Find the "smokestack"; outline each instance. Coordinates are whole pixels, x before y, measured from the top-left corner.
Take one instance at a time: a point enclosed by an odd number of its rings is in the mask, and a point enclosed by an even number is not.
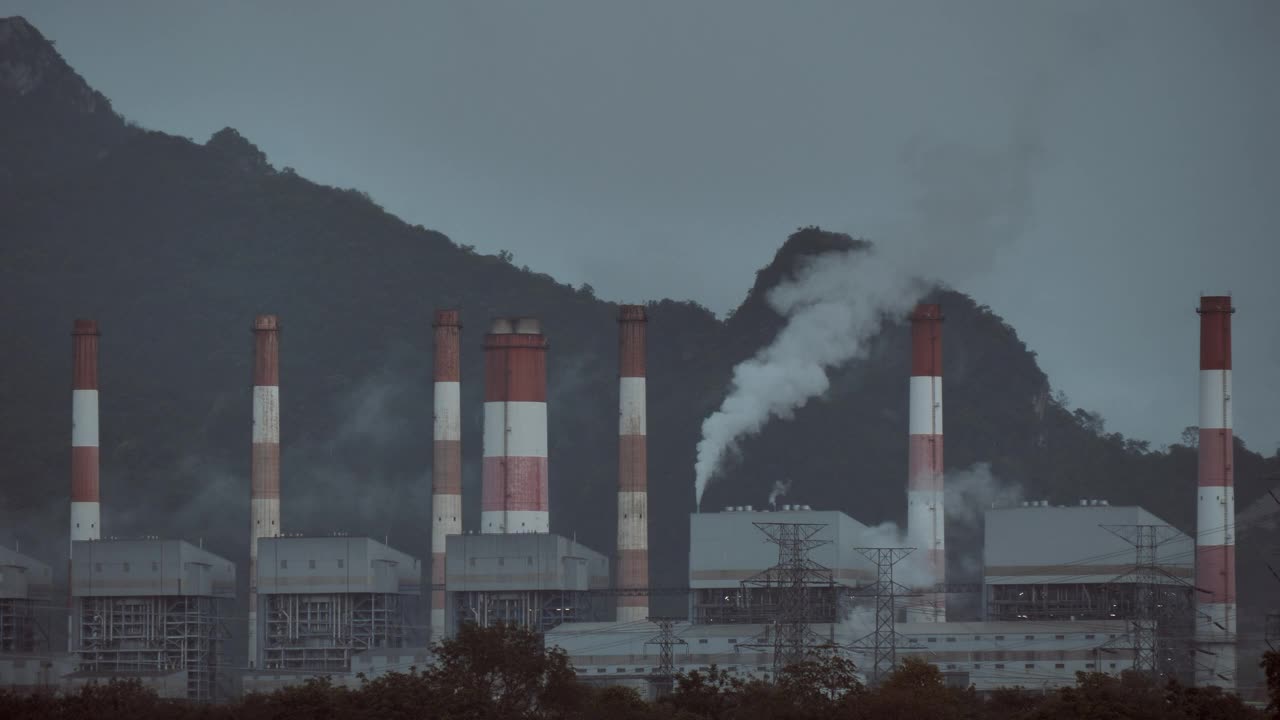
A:
[[[1233,440],[1231,398],[1231,316],[1234,312],[1230,297],[1208,296],[1200,298],[1200,368],[1199,459],[1197,514],[1196,582],[1197,620],[1195,635],[1198,646],[1211,654],[1197,654],[1196,686],[1218,686],[1234,690],[1236,683],[1236,647],[1235,517],[1233,479]]]
[[[251,491],[251,521],[249,587],[249,617],[248,654],[250,667],[254,667],[257,659],[258,637],[256,570],[259,538],[280,535],[280,500],[279,333],[280,328],[277,315],[261,315],[256,317],[254,325],[254,368]]]
[[[485,369],[485,392],[481,524],[483,533],[549,532],[546,388],[546,341],[535,318],[495,319],[484,341]]]
[[[649,600],[647,592],[649,586],[648,567],[647,518],[646,380],[645,375],[647,317],[643,306],[623,305],[619,312],[619,400],[620,404],[618,514],[618,555],[617,588],[624,592],[619,595],[617,618],[619,622],[642,621],[649,616]]]
[[[942,393],[942,363],[941,312],[938,304],[918,304],[911,315],[912,363],[909,391],[909,426],[908,537],[922,557],[916,561],[924,563],[932,584],[945,583]],[[922,622],[945,622],[945,593],[926,592],[921,596],[910,620]]]
[[[70,541],[100,539],[99,452],[98,346],[99,330],[95,320],[76,319],[73,325],[73,372],[70,535]]]
[[[445,586],[446,536],[462,534],[460,410],[460,316],[457,310],[436,311],[434,325],[434,342],[433,499],[430,632],[432,641],[444,638],[446,630]]]

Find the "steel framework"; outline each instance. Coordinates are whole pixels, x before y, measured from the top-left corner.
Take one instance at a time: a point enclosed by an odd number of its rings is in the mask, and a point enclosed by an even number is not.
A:
[[[812,596],[815,588],[825,588],[828,593],[834,595],[836,585],[832,571],[809,558],[809,553],[813,548],[828,544],[829,540],[815,539],[816,534],[828,526],[818,523],[769,523],[755,522],[755,527],[762,531],[770,542],[778,545],[779,559],[776,565],[740,582],[743,593],[749,596],[752,589],[758,589],[777,598],[777,612],[771,620],[772,633],[767,627],[765,634],[754,643],[739,645],[741,647],[772,650],[775,677],[783,668],[807,659],[818,645],[827,643],[809,628],[812,618]]]
[[[1135,546],[1135,563],[1130,571],[1119,576],[1113,582],[1117,584],[1128,578],[1132,578],[1132,613],[1128,616],[1132,624],[1132,644],[1134,655],[1133,670],[1152,676],[1178,672],[1178,668],[1161,662],[1161,636],[1182,635],[1186,628],[1178,627],[1176,632],[1170,632],[1176,624],[1180,626],[1178,609],[1184,604],[1166,602],[1183,594],[1190,598],[1190,587],[1183,581],[1165,572],[1158,564],[1158,549],[1160,545],[1177,537],[1179,533],[1168,525],[1105,525],[1099,526]],[[1173,658],[1185,655],[1170,647],[1165,656]],[[1169,581],[1184,592],[1169,593]]]
[[[220,600],[211,597],[197,596],[89,597],[76,598],[79,627],[79,670],[127,675],[134,672],[185,672],[188,700],[208,702],[214,699],[223,642],[227,636],[220,611]]]
[[[453,593],[453,606],[458,622],[470,622],[485,627],[500,624],[509,624],[543,632],[566,622],[589,621],[599,619],[591,601],[592,594],[611,594],[592,591],[529,590],[525,591],[469,591]]]
[[[265,596],[266,624],[263,646],[263,668],[294,670],[346,670],[350,668],[351,654],[369,649],[403,647],[409,634],[400,595],[388,593],[339,593],[335,594],[273,594]]]
[[[659,648],[659,664],[652,673],[651,682],[655,690],[655,694],[660,698],[673,690],[675,672],[674,651],[676,645],[687,645],[687,641],[674,634],[674,627],[675,619],[662,617],[652,617],[648,619],[659,627],[659,634],[647,641],[645,646],[657,644]]]
[[[893,569],[896,564],[912,552],[915,548],[884,548],[860,547],[854,549],[876,565],[877,581],[873,587],[875,602],[875,626],[872,632],[853,643],[854,648],[872,651],[873,658],[869,682],[877,686],[886,674],[891,673],[896,664],[896,649],[901,644],[905,644],[896,631],[896,597],[911,595],[906,587],[895,582],[893,578]]]
[[[35,611],[37,601],[27,598],[2,598],[0,602],[0,652],[30,653],[36,650],[41,629],[37,621]]]

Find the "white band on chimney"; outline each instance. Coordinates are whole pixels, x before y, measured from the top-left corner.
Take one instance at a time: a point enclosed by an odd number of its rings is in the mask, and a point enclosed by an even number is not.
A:
[[[460,383],[455,381],[437,381],[434,385],[434,408],[433,441],[460,441],[461,437],[459,412],[460,404]]]
[[[74,389],[72,395],[72,447],[99,447],[99,394],[97,389]]]

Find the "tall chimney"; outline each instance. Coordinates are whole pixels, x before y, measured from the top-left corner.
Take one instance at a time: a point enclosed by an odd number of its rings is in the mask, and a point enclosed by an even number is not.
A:
[[[619,312],[619,387],[620,421],[619,429],[618,552],[617,589],[621,591],[618,602],[617,622],[645,621],[649,615],[648,576],[647,509],[646,387],[645,369],[647,316],[643,306],[623,305]]]
[[[485,395],[481,517],[482,533],[549,532],[549,504],[547,450],[546,369],[547,343],[537,320],[532,318],[495,319],[484,341],[485,367]]]
[[[460,406],[460,319],[458,310],[441,310],[436,312],[434,324],[434,397],[432,527],[431,602],[430,628],[432,641],[443,639],[447,631],[445,598],[446,536],[462,534]]]
[[[276,315],[258,315],[254,324],[254,368],[251,491],[251,523],[249,585],[248,653],[250,668],[256,665],[258,646],[257,558],[259,538],[277,536],[280,532],[280,461],[279,370],[279,321]]]
[[[1196,582],[1197,619],[1195,637],[1200,649],[1209,652],[1197,654],[1196,686],[1236,687],[1236,647],[1235,516],[1233,478],[1233,456],[1231,350],[1231,314],[1235,312],[1229,296],[1204,296],[1200,306],[1200,366],[1199,457],[1197,513]]]
[[[72,554],[75,540],[100,540],[98,367],[97,363],[99,330],[96,320],[78,319],[73,322],[73,379],[72,402],[70,524],[68,560],[67,631],[67,649],[70,653],[75,647],[71,584]]]
[[[70,540],[100,540],[99,454],[98,339],[100,335],[97,322],[93,320],[77,319],[73,325],[73,369]]]
[[[932,585],[945,582],[942,392],[942,365],[941,312],[938,304],[918,304],[911,315],[912,363],[909,392],[909,430],[908,535],[911,543],[922,556],[916,562],[923,563]],[[924,592],[908,619],[920,622],[946,622],[945,593]]]

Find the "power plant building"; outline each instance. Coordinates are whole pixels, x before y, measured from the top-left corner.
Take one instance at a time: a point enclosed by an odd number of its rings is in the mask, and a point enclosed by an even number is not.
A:
[[[1162,606],[1190,611],[1193,572],[1194,542],[1191,537],[1168,526],[1162,519],[1139,507],[1110,506],[1101,501],[1080,501],[1080,505],[1054,506],[1038,501],[1021,506],[989,510],[985,513],[984,578],[985,617],[989,620],[1024,620],[1047,621],[1098,620],[1135,617],[1138,578],[1135,574],[1136,547],[1108,528],[1119,530],[1138,526],[1166,528],[1155,551],[1156,573],[1154,581],[1160,588]]]
[[[73,632],[71,641],[77,669],[68,679],[73,684],[119,677],[137,679],[164,697],[207,702],[225,693],[223,644],[228,635],[224,623],[228,604],[235,600],[235,564],[183,540],[122,540],[80,541],[73,543],[71,577]]]
[[[487,627],[501,622],[543,631],[564,623],[607,619],[609,608],[594,595],[610,588],[609,558],[570,539],[548,533],[482,534],[453,535],[447,538],[446,581],[450,628],[469,622]]]
[[[273,537],[260,539],[257,570],[259,651],[254,664],[262,674],[289,672],[309,676],[351,672],[354,655],[364,652],[406,648],[424,645],[412,622],[421,592],[421,565],[417,559],[366,537]]]
[[[813,588],[810,622],[836,622],[849,607],[852,592],[876,581],[875,569],[869,560],[854,550],[868,534],[867,527],[842,512],[808,510],[806,506],[786,506],[775,512],[757,511],[749,506],[733,506],[720,513],[695,513],[690,515],[689,585],[692,590],[690,616],[694,623],[764,623],[777,614],[780,600],[775,590],[747,582],[779,564],[779,547],[768,540],[756,523],[798,523],[823,525],[813,538],[821,543],[808,554],[810,559],[830,572],[831,582],[825,587]]]

